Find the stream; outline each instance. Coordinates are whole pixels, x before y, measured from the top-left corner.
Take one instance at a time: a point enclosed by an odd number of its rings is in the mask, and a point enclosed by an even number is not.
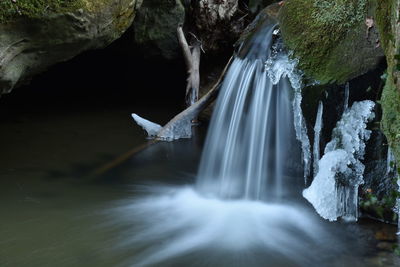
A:
[[[126,151],[128,147],[132,147],[145,143],[144,134],[138,127],[132,127],[129,114],[130,108],[79,111],[75,114],[66,113],[64,108],[54,110],[52,114],[40,110],[14,113],[2,119],[1,127],[0,196],[0,266],[135,266],[137,248],[128,242],[136,235],[128,219],[119,212],[133,203],[136,198],[155,193],[147,188],[158,188],[164,192],[166,188],[180,188],[194,183],[205,134],[205,126],[200,127],[193,139],[153,145],[132,157],[128,161],[101,177],[84,177],[91,171]],[[363,219],[353,224],[325,222],[312,212],[312,208],[308,205],[309,212],[323,227],[340,240],[323,259],[329,258],[333,266],[398,266],[398,258],[389,251],[397,227]],[[174,261],[156,266],[187,266],[188,262],[193,266],[223,266],[265,266],[266,256],[257,251],[240,254],[223,251],[203,249],[194,253],[174,259]],[[166,107],[162,110],[152,109],[152,118],[168,120],[168,114],[173,112]],[[145,246],[153,245],[143,240]],[[203,222],[201,217],[194,217]],[[169,242],[167,237],[163,242]]]

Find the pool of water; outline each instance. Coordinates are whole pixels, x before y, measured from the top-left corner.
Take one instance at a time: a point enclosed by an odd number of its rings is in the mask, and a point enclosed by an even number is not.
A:
[[[198,195],[190,185],[194,183],[206,128],[201,126],[194,139],[150,145],[109,171],[100,175],[90,175],[97,169],[130,149],[147,143],[143,131],[133,124],[130,117],[130,112],[145,113],[150,107],[135,107],[84,109],[53,108],[51,114],[46,109],[24,110],[13,113],[8,106],[8,113],[0,115],[0,266],[141,266],[147,264],[151,266],[369,266],[399,266],[399,259],[391,251],[396,242],[396,227],[364,219],[356,224],[328,223],[320,219],[306,203],[288,203],[283,207],[271,207],[259,203],[218,201]],[[166,121],[177,111],[154,107],[148,117],[161,123]],[[311,220],[314,228],[308,230],[313,238],[318,239],[312,242],[296,229],[296,220],[301,223]],[[283,227],[285,221],[291,222]]]

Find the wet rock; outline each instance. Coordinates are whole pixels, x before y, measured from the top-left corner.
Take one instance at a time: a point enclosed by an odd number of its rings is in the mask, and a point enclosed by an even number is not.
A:
[[[397,241],[396,229],[393,227],[391,228],[383,228],[379,230],[375,233],[375,238],[380,241],[388,241],[393,242]]]
[[[243,57],[247,52],[247,48],[248,40],[250,40],[254,33],[258,31],[261,28],[266,26],[270,24],[274,24],[278,23],[278,16],[281,6],[282,5],[276,4],[271,4],[258,13],[254,20],[246,27],[235,44],[236,50],[241,50],[239,56]]]
[[[279,2],[276,0],[249,0],[249,2],[248,6],[250,11],[254,14],[256,14],[261,10],[269,5],[274,3],[275,2]]]
[[[73,0],[71,6],[49,8],[50,4],[46,6],[32,5],[31,9],[10,9],[10,12],[5,14],[3,9],[1,13],[0,20],[0,95],[8,92],[27,81],[33,76],[45,70],[56,63],[68,60],[86,50],[92,49],[103,48],[121,36],[124,31],[131,25],[137,9],[141,6],[142,0]]]
[[[145,0],[138,13],[133,26],[135,44],[146,51],[146,57],[157,57],[161,56],[165,59],[172,59],[178,57],[180,50],[176,35],[176,31],[179,24],[183,24],[185,17],[185,9],[180,0],[154,0],[150,1]]]
[[[228,0],[224,1],[216,0],[200,0],[198,1],[192,1],[190,17],[188,20],[189,24],[191,25],[188,30],[193,32],[202,42],[203,47],[207,54],[212,54],[216,56],[224,52],[233,50],[233,45],[249,22],[249,15],[241,5],[242,1],[236,0]]]

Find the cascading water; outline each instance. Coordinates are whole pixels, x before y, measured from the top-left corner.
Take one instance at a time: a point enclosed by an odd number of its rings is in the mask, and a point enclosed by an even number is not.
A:
[[[290,94],[292,90],[286,70],[283,66],[279,67],[280,72],[274,72],[275,80],[269,79],[264,65],[268,55],[280,46],[275,44],[275,49],[269,49],[273,44],[273,38],[265,38],[273,35],[274,27],[268,27],[253,41],[256,45],[249,51],[244,59],[236,58],[232,64],[223,84],[214,112],[200,167],[197,186],[203,194],[217,196],[223,198],[241,198],[257,200],[266,199],[275,201],[281,198],[284,193],[285,164],[290,148],[294,147],[294,131],[292,121]],[[274,62],[280,64],[283,57]]]
[[[229,69],[223,83],[213,115],[195,186],[177,187],[148,187],[148,195],[124,204],[117,210],[119,219],[125,218],[129,226],[123,236],[126,246],[134,247],[134,266],[250,266],[304,266],[317,265],[324,260],[321,256],[334,253],[336,240],[323,229],[318,218],[308,207],[302,206],[300,197],[301,187],[295,187],[296,181],[302,175],[290,176],[290,166],[301,163],[300,147],[295,138],[302,140],[303,148],[310,148],[301,109],[300,76],[296,74],[296,62],[292,61],[284,51],[277,26],[269,24],[261,29],[241,51],[246,51],[245,56],[236,57]],[[309,168],[309,149],[305,154],[303,149],[303,159]],[[297,189],[296,194],[292,194],[293,188]]]

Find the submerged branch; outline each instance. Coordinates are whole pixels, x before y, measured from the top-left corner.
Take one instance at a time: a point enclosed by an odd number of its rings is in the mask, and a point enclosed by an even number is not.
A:
[[[202,111],[210,104],[215,100],[218,94],[220,87],[222,81],[233,58],[232,56],[226,65],[217,81],[207,94],[204,95],[200,100],[177,115],[162,128],[157,135],[156,139],[154,139],[143,145],[134,148],[126,152],[108,163],[93,171],[90,176],[96,177],[101,175],[123,163],[134,155],[140,152],[146,148],[159,142],[160,141],[171,141],[174,139],[168,138],[163,138],[168,133],[173,133],[177,130],[177,125],[184,123],[191,127],[192,123],[191,124],[192,119],[198,116],[201,111]]]

